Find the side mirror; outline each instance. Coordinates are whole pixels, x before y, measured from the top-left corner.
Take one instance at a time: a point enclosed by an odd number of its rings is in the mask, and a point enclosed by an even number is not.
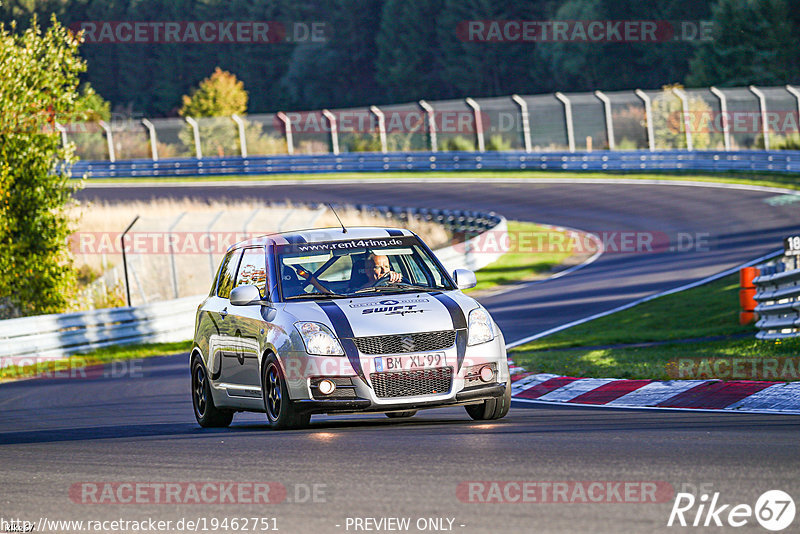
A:
[[[467,289],[475,287],[477,285],[477,281],[475,273],[469,270],[465,269],[456,269],[453,273],[453,278],[456,283],[457,289]]]
[[[258,288],[253,285],[243,285],[232,289],[230,296],[230,304],[237,306],[244,306],[254,304],[261,304],[262,298]]]

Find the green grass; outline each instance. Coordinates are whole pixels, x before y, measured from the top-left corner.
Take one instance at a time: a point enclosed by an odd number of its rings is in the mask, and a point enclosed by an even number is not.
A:
[[[184,342],[135,344],[108,347],[81,354],[74,355],[69,358],[43,362],[32,365],[18,366],[11,366],[0,369],[0,381],[11,380],[36,376],[42,374],[59,374],[66,371],[74,371],[80,368],[127,360],[139,359],[149,357],[188,353],[191,348],[191,341],[182,341]]]
[[[565,232],[555,230],[532,223],[516,221],[508,221],[508,233],[514,239],[509,241],[512,249],[519,249],[519,251],[506,253],[493,263],[476,272],[478,285],[473,289],[467,292],[491,289],[500,286],[538,277],[548,272],[565,261],[571,254],[571,247],[561,246],[556,241],[551,247],[547,244],[557,240],[556,233],[564,239],[560,242],[568,243]],[[513,243],[520,243],[519,247],[514,247]],[[551,252],[547,249],[554,248],[556,252]]]
[[[629,309],[576,326],[511,350],[508,355],[519,365],[530,371],[585,377],[643,378],[660,379],[691,377],[670,374],[679,358],[783,358],[800,356],[800,340],[787,340],[777,343],[754,340],[756,330],[753,325],[739,326],[738,275],[732,276],[687,291],[658,298]],[[721,336],[744,335],[749,337],[682,343],[670,343],[646,347],[622,347],[598,348],[603,346],[634,343],[663,342]],[[798,380],[798,372],[781,379]]]
[[[730,183],[800,189],[800,174],[762,173],[740,171],[715,173],[673,172],[655,171],[651,173],[603,172],[582,172],[550,170],[546,171],[528,171],[514,170],[502,171],[480,170],[466,170],[462,171],[448,171],[365,172],[290,174],[204,176],[145,178],[99,178],[90,180],[92,184],[115,183],[142,183],[155,182],[178,183],[184,182],[189,183],[243,181],[297,181],[320,180],[356,180],[371,179],[384,180],[434,178],[447,178],[460,179],[465,177],[483,179],[514,179],[521,178],[530,179],[553,178],[606,179],[610,178],[652,180],[694,181],[716,183]]]

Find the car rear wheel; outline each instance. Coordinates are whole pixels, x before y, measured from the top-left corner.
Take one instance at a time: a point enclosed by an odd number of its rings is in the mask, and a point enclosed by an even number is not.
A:
[[[211,393],[208,377],[200,358],[194,357],[192,364],[192,379],[191,381],[194,412],[196,419],[201,426],[206,428],[221,427],[228,427],[232,422],[234,411],[220,409],[215,406]]]
[[[275,355],[269,355],[264,366],[263,381],[262,387],[265,409],[270,426],[276,429],[303,428],[309,424],[311,415],[307,413],[298,413],[289,397],[288,390],[285,377]]]
[[[508,413],[510,407],[511,397],[511,383],[509,379],[506,384],[504,396],[493,399],[489,399],[481,403],[465,406],[466,411],[473,420],[494,420],[502,418]]]
[[[391,412],[384,414],[390,418],[395,419],[412,417],[418,412],[415,410],[411,411]]]

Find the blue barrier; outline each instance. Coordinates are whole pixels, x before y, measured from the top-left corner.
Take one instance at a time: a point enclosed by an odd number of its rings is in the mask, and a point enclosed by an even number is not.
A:
[[[240,175],[341,172],[434,171],[493,170],[627,171],[699,171],[720,172],[731,171],[800,173],[800,151],[769,151],[761,150],[728,152],[675,150],[657,151],[636,150],[632,151],[553,152],[528,153],[519,151],[497,152],[438,152],[358,153],[290,156],[286,155],[247,157],[178,158],[155,161],[145,159],[118,161],[80,161],[73,166],[73,176],[85,175],[90,178]]]

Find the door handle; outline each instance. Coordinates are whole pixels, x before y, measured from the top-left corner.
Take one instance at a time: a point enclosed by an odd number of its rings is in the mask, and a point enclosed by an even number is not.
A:
[[[227,307],[225,307],[220,313],[221,318],[223,321],[228,314]]]

